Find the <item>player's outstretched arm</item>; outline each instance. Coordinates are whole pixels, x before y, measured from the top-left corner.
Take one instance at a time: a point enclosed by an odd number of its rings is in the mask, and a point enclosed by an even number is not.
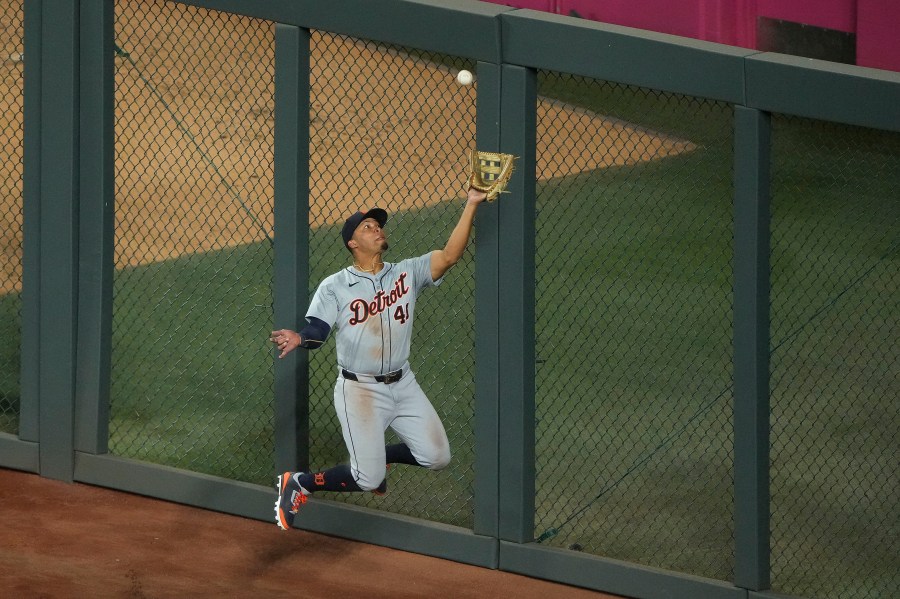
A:
[[[466,204],[460,219],[451,234],[443,250],[437,250],[431,253],[431,268],[432,280],[437,280],[441,277],[454,265],[460,260],[468,243],[474,221],[475,214],[479,205],[486,199],[486,193],[470,188],[468,191]]]

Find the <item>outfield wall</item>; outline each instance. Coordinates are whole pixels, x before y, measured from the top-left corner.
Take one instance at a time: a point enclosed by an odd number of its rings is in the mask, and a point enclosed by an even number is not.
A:
[[[392,254],[413,255],[435,248],[458,220],[464,151],[473,146],[520,157],[508,195],[480,209],[474,241],[447,281],[417,305],[413,368],[448,429],[455,461],[442,473],[392,468],[388,496],[316,496],[305,506],[297,527],[633,597],[882,597],[897,590],[896,396],[900,355],[897,348],[900,154],[900,77],[895,73],[740,48],[477,1],[390,0],[373,12],[369,0],[249,2],[245,1],[7,0],[3,15],[24,10],[9,38],[4,97],[20,102],[1,128],[24,168],[2,177],[6,211],[21,220],[20,234],[2,236],[20,285],[3,285],[0,369],[0,465],[269,521],[275,472],[328,466],[346,457],[331,401],[333,346],[276,360],[266,339],[271,327],[297,327],[320,279],[347,264],[336,233],[349,202],[385,202],[391,213]],[[463,67],[476,73],[476,85],[460,88],[453,77]]]

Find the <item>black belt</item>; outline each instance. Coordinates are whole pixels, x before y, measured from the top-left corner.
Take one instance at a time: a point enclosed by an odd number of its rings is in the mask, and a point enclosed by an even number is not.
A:
[[[377,382],[386,384],[390,384],[399,381],[402,377],[403,373],[402,369],[382,375],[359,375],[367,378],[371,377]],[[342,376],[346,379],[355,381],[359,381],[359,377],[355,373],[342,369]]]

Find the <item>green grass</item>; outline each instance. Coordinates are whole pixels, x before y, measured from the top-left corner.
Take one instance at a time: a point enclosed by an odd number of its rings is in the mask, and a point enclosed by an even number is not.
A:
[[[19,293],[11,293],[4,295],[0,295],[0,432],[14,434],[18,433],[18,419],[20,396],[19,372],[20,368],[20,345],[21,341],[20,324],[21,297]]]
[[[714,104],[695,98],[589,79],[552,72],[540,71],[538,75],[538,88],[541,95],[563,101],[595,112],[609,118],[618,119],[677,137],[684,138],[700,145],[720,143],[723,129],[730,126],[730,113],[717,110]]]
[[[784,592],[821,597],[878,597],[895,595],[900,586],[895,547],[900,530],[894,515],[900,510],[895,473],[900,364],[896,341],[900,251],[900,208],[896,191],[900,185],[900,136],[849,127],[779,118],[774,121],[774,152],[772,220],[772,356],[771,360],[772,452],[772,552],[773,588]]]
[[[190,254],[174,260],[116,272],[113,326],[110,447],[112,453],[267,485],[273,470],[273,390],[272,363],[266,337],[271,329],[271,250],[267,242],[204,254]]]
[[[602,170],[548,183],[539,192],[537,330],[537,491],[536,535],[555,535],[541,542],[564,548],[576,543],[588,552],[728,580],[732,561],[731,537],[732,505],[730,482],[731,246],[730,151],[708,143],[709,147],[666,160]]]

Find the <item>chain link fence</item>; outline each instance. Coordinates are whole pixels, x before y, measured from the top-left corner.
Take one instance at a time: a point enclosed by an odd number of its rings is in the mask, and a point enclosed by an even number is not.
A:
[[[145,2],[119,0],[115,5],[115,108],[116,156],[115,260],[109,449],[113,454],[269,486],[274,468],[273,414],[274,378],[268,333],[272,328],[274,29],[271,23],[157,0]]]
[[[536,538],[540,543],[728,581],[734,569],[732,439],[732,109],[724,104],[550,72],[539,72],[536,221]]]
[[[22,227],[23,205],[22,186],[23,164],[23,72],[24,62],[23,25],[23,0],[0,0],[0,97],[0,114],[5,115],[0,127],[0,254],[2,261],[0,265],[0,432],[17,434],[19,423],[21,311],[22,267]]]
[[[391,247],[384,259],[392,263],[442,248],[461,213],[464,199],[465,151],[475,144],[475,103],[477,86],[461,87],[452,80],[460,69],[474,70],[474,64],[458,59],[314,30],[311,45],[311,79],[310,148],[311,160],[310,299],[321,279],[350,265],[352,259],[340,240],[340,229],[346,217],[358,209],[380,207],[390,213],[386,227]],[[444,422],[454,457],[449,467],[440,473],[397,465],[388,472],[389,495],[378,498],[369,494],[330,494],[330,499],[466,527],[473,526],[474,438],[474,262],[471,248],[438,289],[429,290],[418,299],[410,362],[417,379]],[[337,366],[333,339],[310,355],[310,468],[323,469],[349,460],[332,402]],[[390,431],[386,442],[400,442]]]
[[[900,388],[900,350],[898,346],[900,296],[900,134],[883,132],[777,115],[773,117],[771,356],[772,454],[771,489],[773,590],[804,596],[878,598],[900,596],[900,494],[897,435]]]
[[[536,236],[536,542],[717,580],[732,581],[734,572],[733,419],[733,113],[727,104],[541,70],[538,74]],[[272,23],[168,2],[116,0],[115,9],[116,229],[109,448],[118,455],[269,486],[274,472],[272,330],[274,35]],[[900,135],[775,115],[772,162],[772,578],[775,591],[815,597],[882,597],[900,594],[900,499],[896,455],[900,362],[896,343],[900,248]],[[475,145],[476,86],[460,87],[452,79],[472,61],[313,30],[311,44],[309,298],[323,278],[351,264],[340,240],[340,225],[355,210],[379,206],[389,211],[390,262],[442,247],[462,211],[465,151]],[[451,467],[438,473],[399,466],[388,472],[389,495],[332,494],[329,499],[468,528],[474,524],[474,258],[471,247],[440,288],[420,297],[410,362],[444,422],[454,455]],[[0,0],[3,27],[3,101],[12,119],[0,127],[4,267],[0,303],[0,432],[17,428],[21,273],[22,3]],[[323,469],[349,459],[332,403],[336,366],[334,341],[310,354],[310,468]]]

